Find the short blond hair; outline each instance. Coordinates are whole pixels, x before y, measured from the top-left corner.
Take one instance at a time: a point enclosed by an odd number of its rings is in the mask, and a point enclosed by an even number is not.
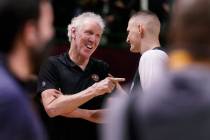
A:
[[[140,11],[131,16],[130,20],[133,20],[137,22],[138,24],[138,21],[142,22],[146,27],[147,28],[147,32],[154,35],[159,36],[160,32],[161,24],[159,19],[156,14],[150,11],[146,11],[142,10],[143,11]]]

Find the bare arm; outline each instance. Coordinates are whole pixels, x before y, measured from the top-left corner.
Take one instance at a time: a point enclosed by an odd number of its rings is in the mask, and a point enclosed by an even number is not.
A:
[[[104,123],[104,118],[103,120],[104,115],[107,111],[107,109],[102,109],[94,110],[82,109],[78,108],[70,113],[63,114],[62,116],[72,118],[79,118],[87,120],[94,123]]]
[[[85,90],[82,91],[73,95],[64,95],[59,91],[55,89],[48,89],[42,92],[42,101],[45,109],[47,113],[50,117],[54,117],[60,115],[67,114],[65,113],[70,113],[76,109],[81,105],[85,103],[95,97],[98,96],[102,95],[106,93],[109,93],[114,89],[116,80],[117,81],[124,81],[124,78],[115,78],[107,77],[107,78],[93,85]]]

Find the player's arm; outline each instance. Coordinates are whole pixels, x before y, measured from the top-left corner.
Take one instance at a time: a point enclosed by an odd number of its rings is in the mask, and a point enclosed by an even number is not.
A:
[[[82,109],[78,108],[73,111],[72,112],[63,114],[62,116],[72,118],[79,118],[95,123],[104,123],[104,119],[103,116],[104,118],[106,111],[107,113],[107,109],[102,109],[94,110]]]
[[[55,89],[50,89],[44,90],[41,94],[42,101],[45,109],[47,113],[50,117],[54,117],[60,115],[67,114],[65,113],[70,113],[76,109],[81,105],[85,103],[93,98],[97,96],[103,95],[103,94],[112,92],[113,88],[114,89],[116,81],[117,82],[123,81],[126,79],[122,78],[118,78],[108,77],[101,81],[96,83],[88,88],[78,93],[71,95],[64,95],[59,91]],[[57,93],[57,97],[56,95]]]

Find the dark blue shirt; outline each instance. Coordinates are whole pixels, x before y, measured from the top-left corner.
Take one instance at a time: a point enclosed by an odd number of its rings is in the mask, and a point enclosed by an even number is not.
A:
[[[32,110],[32,104],[30,103],[28,98],[25,93],[24,87],[22,87],[20,83],[15,79],[2,62],[0,62],[0,139],[3,140],[45,140],[46,138],[44,133],[43,128],[38,118],[36,113]]]

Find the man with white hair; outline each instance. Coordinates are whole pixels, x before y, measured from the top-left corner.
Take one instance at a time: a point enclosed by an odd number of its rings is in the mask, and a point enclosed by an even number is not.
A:
[[[49,122],[48,127],[50,138],[54,140],[77,140],[90,139],[92,140],[97,139],[96,124],[103,122],[102,115],[106,109],[101,109],[101,103],[102,105],[106,93],[111,93],[117,83],[125,80],[122,78],[107,77],[109,71],[108,66],[105,62],[91,58],[91,56],[97,48],[99,44],[104,27],[104,22],[100,16],[90,12],[86,12],[72,19],[71,23],[68,27],[68,34],[71,44],[68,52],[60,55],[51,57],[42,65],[39,76],[38,91],[40,93],[43,105],[46,112],[50,118],[48,118]]]

